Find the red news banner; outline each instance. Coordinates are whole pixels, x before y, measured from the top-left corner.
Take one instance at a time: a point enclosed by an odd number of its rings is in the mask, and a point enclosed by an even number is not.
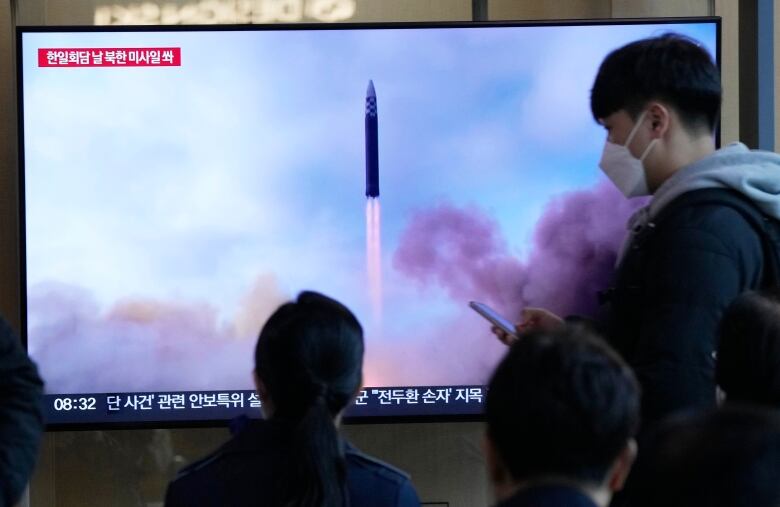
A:
[[[38,67],[137,67],[160,66],[181,66],[181,48],[175,47],[164,47],[160,48],[38,48]]]

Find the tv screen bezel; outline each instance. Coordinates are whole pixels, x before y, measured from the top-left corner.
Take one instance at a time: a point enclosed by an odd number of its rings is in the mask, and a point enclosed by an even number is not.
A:
[[[22,53],[23,35],[29,33],[106,33],[163,32],[268,31],[301,31],[409,29],[540,27],[633,25],[673,25],[703,23],[713,23],[716,31],[715,61],[722,76],[722,18],[718,16],[690,17],[624,18],[515,21],[511,20],[489,21],[402,22],[354,23],[308,23],[189,25],[98,25],[78,26],[68,25],[46,26],[16,26],[16,60],[18,155],[19,250],[20,282],[20,337],[26,351],[28,346],[27,325],[27,283],[24,133],[24,99]],[[222,427],[228,426],[229,420],[223,419],[181,421],[117,422],[103,422],[46,424],[47,431],[65,431],[120,429]],[[450,415],[383,416],[343,417],[344,424],[375,424],[425,422],[471,422],[484,420],[483,414],[456,414]],[[720,122],[716,137],[716,144],[720,147]]]

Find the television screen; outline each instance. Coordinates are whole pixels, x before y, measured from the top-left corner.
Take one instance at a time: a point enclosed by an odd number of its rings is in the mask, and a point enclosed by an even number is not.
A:
[[[19,34],[24,290],[27,347],[47,383],[46,418],[51,425],[162,423],[226,420],[240,414],[258,415],[259,401],[252,389],[253,351],[260,328],[276,307],[303,290],[315,290],[338,299],[354,311],[365,330],[364,387],[346,413],[350,417],[461,416],[481,413],[487,377],[505,349],[490,332],[490,324],[468,306],[470,301],[482,302],[512,321],[526,305],[543,306],[565,315],[597,312],[597,291],[607,287],[629,214],[642,203],[624,198],[597,169],[606,134],[590,114],[589,93],[599,64],[610,51],[630,41],[670,31],[691,36],[717,56],[719,21],[710,18],[671,21],[546,24],[266,26],[241,27],[21,28]]]

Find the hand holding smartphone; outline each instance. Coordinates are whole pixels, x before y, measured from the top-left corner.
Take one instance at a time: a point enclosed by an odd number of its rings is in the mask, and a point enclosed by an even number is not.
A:
[[[517,337],[517,332],[513,323],[499,314],[494,310],[488,306],[482,303],[474,301],[470,301],[469,306],[487,320],[507,334],[515,338]]]

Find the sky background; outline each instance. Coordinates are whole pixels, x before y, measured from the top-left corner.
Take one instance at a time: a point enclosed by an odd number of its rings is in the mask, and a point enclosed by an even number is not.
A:
[[[671,30],[690,35],[715,53],[715,27],[711,24],[502,28],[116,33],[26,33],[23,38],[23,92],[29,349],[47,379],[49,392],[249,388],[254,342],[260,326],[278,304],[307,288],[333,296],[353,309],[367,331],[366,385],[478,384],[485,382],[502,349],[482,319],[466,307],[468,299],[482,299],[514,319],[524,304],[556,305],[562,298],[552,294],[520,290],[541,253],[560,229],[540,226],[546,217],[571,216],[570,197],[578,197],[582,217],[604,202],[614,202],[609,219],[620,225],[632,209],[605,184],[597,165],[606,135],[589,114],[589,92],[599,64],[608,52],[632,40]],[[365,268],[364,99],[369,78],[374,80],[378,105],[384,301],[381,323],[371,313]],[[37,68],[37,48],[181,46],[183,66],[148,68]],[[621,234],[613,230],[598,240],[602,259],[614,254]],[[579,309],[577,301],[554,308],[559,311]],[[592,235],[573,235],[592,245]],[[471,278],[454,287],[463,272]],[[584,243],[566,246],[580,252]]]

